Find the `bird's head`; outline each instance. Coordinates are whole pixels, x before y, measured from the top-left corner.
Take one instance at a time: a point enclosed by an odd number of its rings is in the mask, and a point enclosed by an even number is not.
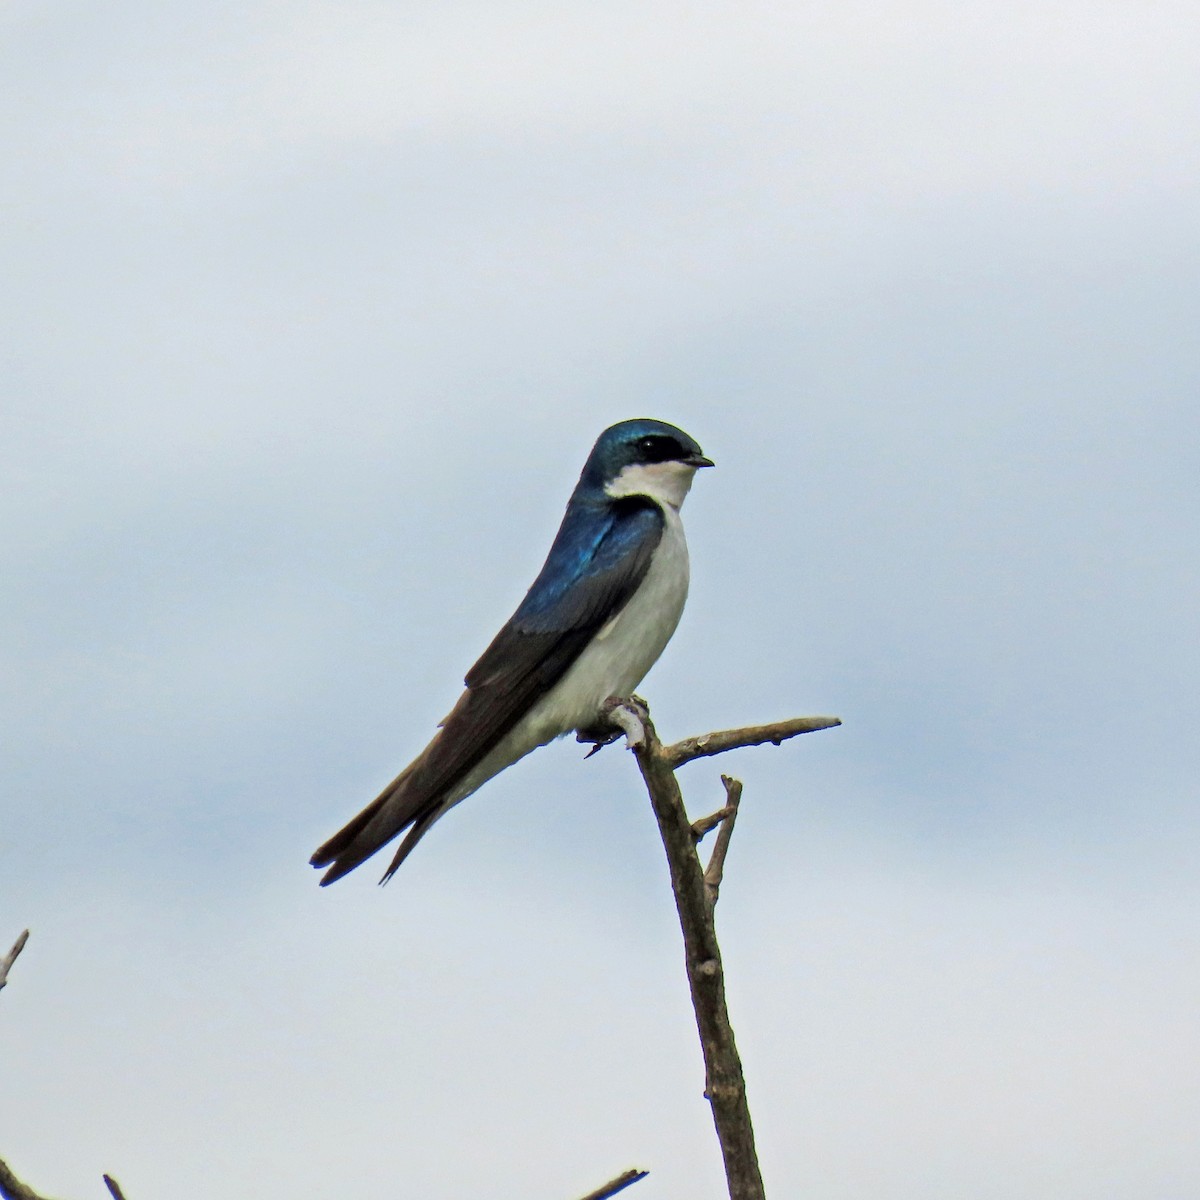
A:
[[[696,470],[714,465],[694,439],[678,427],[653,419],[641,418],[621,422],[605,430],[594,445],[580,480],[580,487],[612,497],[642,495],[677,509],[688,492]]]

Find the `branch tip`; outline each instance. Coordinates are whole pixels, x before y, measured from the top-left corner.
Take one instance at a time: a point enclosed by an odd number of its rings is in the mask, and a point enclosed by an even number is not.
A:
[[[25,929],[18,937],[10,951],[0,961],[0,989],[6,986],[8,974],[13,964],[24,948],[29,936],[29,930]]]
[[[726,792],[727,804],[723,810],[727,815],[722,820],[708,865],[704,871],[704,888],[710,907],[715,907],[719,896],[719,891],[723,876],[723,870],[741,798],[743,786],[741,781],[722,774],[721,780]]]
[[[735,749],[770,743],[778,747],[785,741],[802,734],[836,727],[842,724],[840,718],[829,716],[795,718],[760,726],[751,726],[713,732],[685,739],[664,748],[662,752],[670,766],[674,768],[699,758],[717,755]]]
[[[648,1171],[636,1169],[630,1169],[582,1198],[582,1200],[607,1200],[629,1186],[648,1176]]]
[[[125,1200],[124,1194],[116,1180],[106,1173],[102,1177],[105,1184],[113,1200]]]

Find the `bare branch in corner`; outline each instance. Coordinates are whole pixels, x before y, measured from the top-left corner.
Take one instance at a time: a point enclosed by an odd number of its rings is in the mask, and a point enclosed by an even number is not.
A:
[[[0,989],[6,986],[8,974],[13,964],[22,951],[29,937],[29,930],[27,929],[20,934],[12,948],[4,958],[0,960]]]

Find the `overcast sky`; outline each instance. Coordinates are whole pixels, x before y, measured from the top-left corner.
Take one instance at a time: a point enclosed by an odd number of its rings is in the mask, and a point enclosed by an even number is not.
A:
[[[536,574],[591,441],[610,422],[643,414],[682,424],[715,460],[684,508],[694,570],[681,630],[642,688],[665,737],[813,712],[840,714],[844,728],[686,768],[693,812],[718,807],[722,768],[747,782],[719,911],[730,993],[769,1194],[835,1200],[1191,1200],[1200,1190],[1200,913],[1197,722],[1200,448],[1200,14],[1193,3],[712,3],[440,4],[11,0],[0,8],[1,701],[0,952],[28,925],[33,935],[0,1000],[0,1154],[38,1191],[87,1200],[109,1170],[133,1199],[391,1197],[571,1200],[631,1165],[651,1169],[637,1200],[721,1196],[722,1183],[661,849],[629,755],[555,744],[494,781],[437,827],[386,890],[374,865],[323,891],[306,858],[422,747],[472,663]]]

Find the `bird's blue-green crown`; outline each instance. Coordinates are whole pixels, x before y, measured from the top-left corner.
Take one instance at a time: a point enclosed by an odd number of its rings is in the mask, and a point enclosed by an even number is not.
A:
[[[655,419],[640,418],[623,421],[608,428],[598,438],[584,467],[580,480],[581,488],[600,489],[617,478],[625,467],[675,461],[695,466],[710,465],[696,440],[678,427]]]

